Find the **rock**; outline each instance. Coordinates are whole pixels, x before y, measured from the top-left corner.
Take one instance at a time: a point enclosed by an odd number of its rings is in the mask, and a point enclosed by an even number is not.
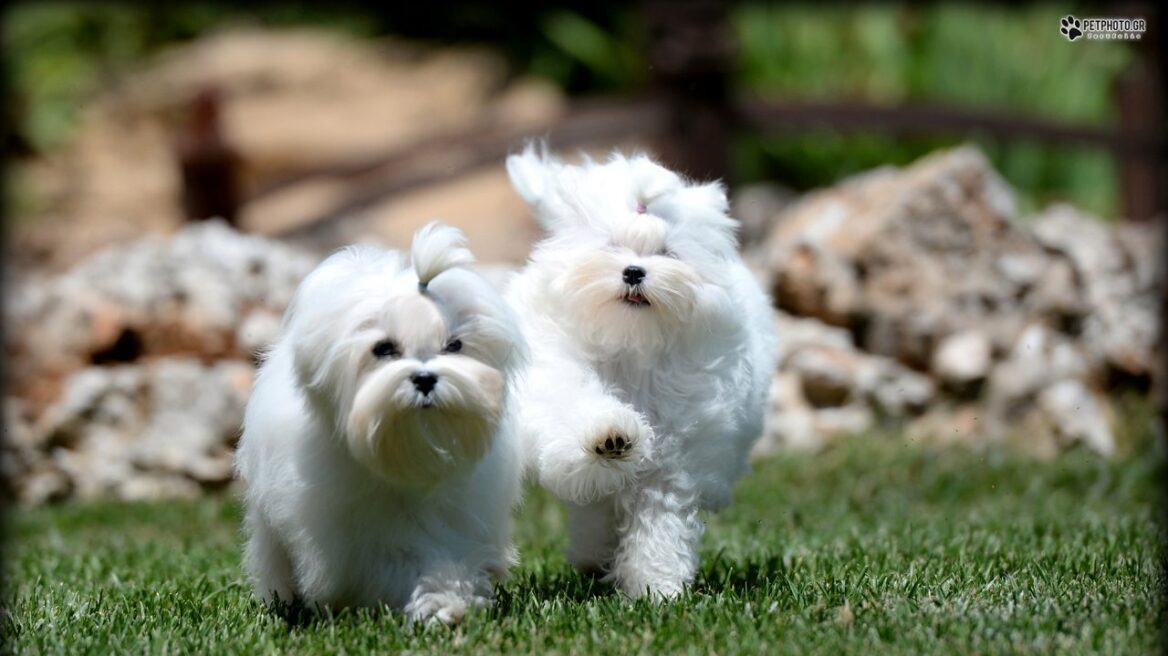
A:
[[[250,312],[240,324],[235,336],[235,341],[238,349],[243,353],[250,355],[253,360],[258,360],[263,352],[277,342],[281,334],[282,315],[271,310],[261,309]]]
[[[941,340],[933,355],[932,372],[941,382],[955,389],[966,387],[986,379],[991,365],[991,343],[983,334],[973,329],[952,334]]]
[[[934,406],[921,416],[910,423],[906,431],[911,440],[943,444],[973,444],[986,437],[984,422],[984,407],[976,403],[964,403],[952,404],[942,403]]]
[[[1055,434],[1065,445],[1080,444],[1106,457],[1115,453],[1115,442],[1105,403],[1094,394],[1080,381],[1067,379],[1059,382],[1043,390],[1038,397],[1038,406],[1045,415]]]
[[[797,197],[796,193],[790,189],[771,182],[764,182],[740,186],[734,189],[731,195],[731,214],[740,222],[739,241],[743,250],[749,250],[765,239],[774,222]]]
[[[17,287],[31,287],[6,306],[10,330],[5,334],[13,364],[11,385],[42,404],[55,397],[60,377],[91,364],[130,362],[149,356],[189,353],[209,358],[248,357],[263,341],[271,338],[272,318],[281,315],[301,278],[316,265],[317,257],[260,237],[242,235],[218,221],[189,225],[171,237],[153,236],[96,254],[60,276],[40,277],[16,281]]]
[[[851,403],[843,406],[825,408],[815,413],[813,427],[817,433],[825,436],[829,439],[848,435],[852,436],[859,435],[871,430],[875,424],[875,416],[870,406],[863,403]]]
[[[766,457],[786,448],[806,450],[818,449],[837,437],[862,433],[871,429],[876,421],[873,411],[863,402],[853,402],[843,405],[820,408],[813,407],[803,395],[803,385],[798,375],[788,372],[780,372],[773,380],[769,396],[768,415],[763,435],[752,451],[752,458]]]
[[[1164,279],[1165,274],[1164,257],[1164,230],[1154,221],[1142,222],[1126,221],[1115,226],[1115,235],[1123,257],[1129,264],[1137,289],[1142,290],[1155,289]]]
[[[1097,219],[1066,205],[1054,205],[1033,219],[1032,230],[1045,248],[1066,258],[1073,268],[1076,280],[1080,282],[1082,303],[1081,323],[1072,327],[1079,332],[1091,360],[1102,368],[1113,369],[1128,378],[1148,380],[1151,375],[1152,352],[1158,332],[1158,314],[1157,281],[1161,275],[1160,258],[1147,246],[1141,247],[1133,243],[1143,236],[1153,247],[1158,241],[1150,230],[1142,231],[1138,228],[1112,229]]]
[[[1030,230],[1045,248],[1068,257],[1088,289],[1093,285],[1102,284],[1112,280],[1111,274],[1124,269],[1124,258],[1115,235],[1104,223],[1066,204],[1055,204],[1030,220]]]
[[[5,486],[4,497],[8,500],[14,500],[30,505],[36,505],[65,498],[71,491],[70,481],[66,475],[55,467],[45,454],[33,426],[35,419],[24,402],[15,397],[6,397],[4,404],[4,438],[0,443],[0,475]]]
[[[795,205],[778,221],[767,242],[772,271],[772,289],[778,307],[852,330],[859,346],[869,352],[890,356],[916,369],[927,370],[938,342],[949,334],[984,323],[990,315],[1009,305],[1040,271],[1046,258],[1035,240],[1016,227],[1012,193],[978,150],[967,147],[930,155],[901,172],[889,169],[813,194]],[[999,348],[1016,336],[1004,334]]]
[[[870,384],[866,386],[866,395],[875,410],[884,416],[892,418],[911,417],[925,410],[936,396],[935,384],[929,377],[909,369],[890,359],[880,358],[872,360],[874,373]]]
[[[61,400],[47,410],[39,423],[37,443],[50,452],[54,465],[67,476],[74,493],[81,498],[141,498],[145,490],[156,496],[183,496],[204,485],[224,485],[232,479],[231,452],[240,429],[253,371],[251,364],[240,361],[222,361],[208,366],[191,358],[164,358],[137,365],[87,368],[66,379]]]
[[[1064,401],[1069,395],[1062,386],[1066,382],[1082,387],[1090,371],[1089,361],[1072,339],[1041,324],[1034,324],[1025,330],[1005,360],[995,366],[988,379],[984,413],[986,434],[994,439],[1016,435],[1025,443],[1036,444],[1041,452],[1049,451],[1043,443],[1052,439],[1056,446],[1066,446],[1078,439],[1085,441],[1100,453],[1109,453],[1105,444],[1110,438],[1110,432],[1104,437],[1093,424],[1093,419],[1082,422],[1057,413],[1072,407]],[[1081,403],[1087,412],[1095,412],[1104,401]],[[1051,397],[1050,389],[1064,389]]]
[[[793,317],[783,311],[776,311],[775,317],[779,340],[779,367],[770,391],[770,401],[766,432],[755,451],[755,456],[765,455],[783,447],[816,448],[841,435],[868,431],[876,425],[878,417],[895,422],[912,416],[924,410],[934,394],[933,385],[928,377],[910,370],[888,358],[866,354],[855,347],[848,332],[813,319]]]
[[[805,347],[793,354],[785,363],[785,368],[800,377],[802,395],[816,408],[836,407],[844,405],[852,396],[853,390],[858,387],[857,382],[858,364],[854,353],[837,349],[818,347]]]
[[[992,439],[1027,425],[1029,431],[1057,432],[1063,445],[1078,439],[1107,454],[1107,399],[1081,391],[1109,387],[1146,390],[1154,385],[1159,293],[1164,274],[1158,255],[1162,236],[1148,228],[1110,225],[1066,205],[1055,205],[1027,220],[1018,219],[1010,189],[976,148],[964,147],[932,154],[902,170],[885,167],[805,196],[775,218],[763,250],[768,282],[777,306],[788,316],[779,323],[780,339],[803,329],[798,320],[836,327],[846,339],[812,348],[784,345],[779,369],[793,373],[812,414],[806,423],[813,430],[818,412],[860,404],[885,417],[912,419],[916,433],[935,430]],[[1072,398],[1093,409],[1080,421],[1051,414],[1066,411]],[[914,391],[907,397],[889,394],[891,380]]]
[[[814,419],[814,411],[803,396],[801,390],[801,383],[797,375],[780,370],[772,380],[768,398],[768,412],[763,435],[752,450],[752,458],[762,458],[773,454],[784,448],[790,448],[807,450],[817,448],[824,444],[825,437],[815,430]]]

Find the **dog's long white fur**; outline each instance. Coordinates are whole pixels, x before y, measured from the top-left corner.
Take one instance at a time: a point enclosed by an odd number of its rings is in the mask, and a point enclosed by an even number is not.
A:
[[[732,483],[746,471],[749,449],[761,433],[766,395],[775,364],[776,339],[770,302],[736,252],[735,228],[721,185],[691,183],[642,155],[569,165],[547,155],[545,148],[531,147],[506,162],[513,185],[548,232],[507,292],[531,349],[530,365],[524,369],[517,389],[520,429],[530,475],[568,504],[570,517],[569,560],[582,569],[599,571],[630,596],[668,597],[680,593],[695,575],[703,526],[697,511],[722,507],[730,501]],[[639,266],[646,274],[635,290],[624,281],[624,269]],[[623,451],[606,448],[613,435],[633,444]]]
[[[286,315],[281,338],[262,365],[247,410],[237,461],[237,473],[246,483],[245,566],[259,597],[334,606],[389,604],[415,620],[458,621],[474,606],[489,603],[492,577],[503,576],[516,557],[510,538],[510,513],[519,496],[520,462],[511,389],[513,373],[525,350],[510,309],[485,281],[462,266],[473,260],[459,230],[431,224],[416,234],[411,257],[369,246],[351,247],[329,257],[302,282]],[[437,376],[429,397],[410,378],[420,371]],[[390,349],[374,347],[388,338],[395,346]]]

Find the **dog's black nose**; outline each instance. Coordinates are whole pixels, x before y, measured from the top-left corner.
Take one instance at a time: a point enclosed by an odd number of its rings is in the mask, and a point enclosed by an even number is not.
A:
[[[626,284],[633,285],[639,284],[646,277],[646,271],[642,267],[633,265],[626,267],[623,271],[623,280]]]
[[[411,375],[410,379],[413,383],[418,391],[426,395],[433,390],[437,382],[438,378],[435,374],[427,372],[419,372]]]

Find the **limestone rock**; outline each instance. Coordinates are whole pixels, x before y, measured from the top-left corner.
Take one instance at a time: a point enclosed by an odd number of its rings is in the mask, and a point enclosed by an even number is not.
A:
[[[983,380],[988,374],[992,363],[991,343],[985,335],[977,331],[969,330],[952,334],[944,338],[933,353],[932,372],[942,382],[956,388]]]
[[[934,385],[927,376],[910,370],[889,358],[867,354],[855,347],[847,330],[827,325],[815,319],[794,317],[782,311],[775,311],[776,327],[779,337],[779,367],[771,388],[766,432],[753,453],[757,457],[771,453],[782,447],[816,448],[841,435],[867,431],[877,425],[879,419],[898,421],[922,412],[934,396]]]
[[[786,397],[798,391],[808,407],[787,403],[793,413],[811,413],[797,430],[814,431],[816,413],[859,404],[886,418],[909,418],[917,432],[935,430],[991,440],[1024,425],[1058,435],[1060,443],[1084,442],[1100,453],[1110,453],[1107,400],[1091,390],[1118,385],[1144,390],[1152,386],[1158,325],[1158,290],[1165,277],[1160,255],[1162,236],[1156,228],[1130,225],[1113,226],[1066,205],[1055,205],[1032,217],[1018,218],[1011,190],[976,148],[963,147],[930,155],[903,169],[884,167],[808,195],[776,213],[760,256],[780,317],[779,333],[783,351],[780,363]],[[1087,409],[1075,417],[1065,416],[1072,404]],[[898,397],[888,392],[907,388],[913,393]],[[776,417],[774,425],[796,425]]]
[[[231,452],[239,432],[253,372],[250,363],[226,360],[208,366],[191,358],[163,358],[143,364],[87,368],[67,378],[61,399],[44,413],[36,429],[39,441],[49,453],[54,466],[67,476],[74,494],[83,498],[114,497],[139,499],[148,492],[153,496],[185,496],[205,485],[223,485],[232,478]]]
[[[8,350],[12,358],[10,387],[25,390],[41,404],[56,396],[55,384],[64,375],[92,364],[131,362],[150,356],[188,353],[214,359],[246,356],[271,335],[270,320],[265,333],[251,340],[256,324],[246,325],[244,319],[259,312],[272,316],[281,315],[301,278],[316,265],[317,257],[267,239],[240,234],[219,221],[189,225],[171,237],[149,235],[140,241],[102,251],[59,276],[18,279],[14,284],[20,291],[6,307]],[[241,325],[250,330],[240,335]]]
[[[1044,412],[1056,435],[1066,444],[1081,444],[1102,455],[1109,456],[1115,452],[1115,442],[1105,404],[1081,382],[1076,380],[1063,380],[1045,389],[1038,397],[1038,406]]]

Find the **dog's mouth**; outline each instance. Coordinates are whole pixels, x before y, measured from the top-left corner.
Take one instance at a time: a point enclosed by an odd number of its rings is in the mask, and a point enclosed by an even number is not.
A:
[[[635,289],[631,289],[622,296],[622,300],[625,304],[637,307],[646,307],[651,305],[648,299],[641,293]]]

